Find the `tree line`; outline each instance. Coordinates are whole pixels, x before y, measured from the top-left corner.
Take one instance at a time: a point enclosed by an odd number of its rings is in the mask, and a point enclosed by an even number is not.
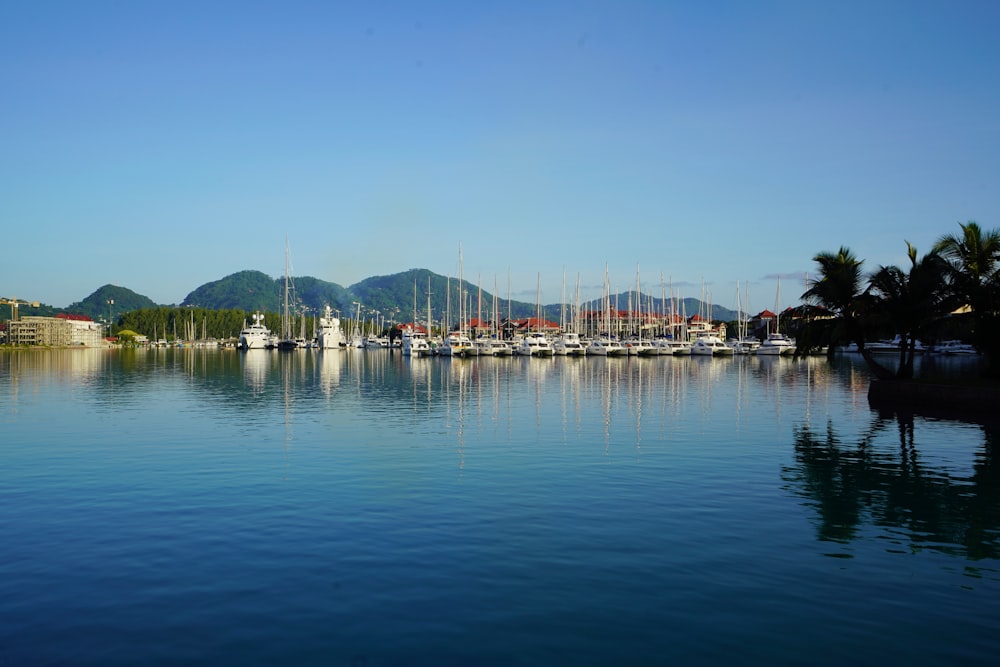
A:
[[[160,307],[139,309],[122,314],[116,322],[116,330],[121,329],[131,330],[144,335],[151,339],[164,339],[168,341],[210,338],[222,339],[238,337],[247,320],[247,313],[241,309],[211,309],[199,307],[187,307],[161,306]],[[265,324],[270,327],[278,327],[281,317],[277,314],[265,313]]]
[[[916,247],[906,241],[909,264],[903,267],[881,266],[869,273],[862,271],[863,261],[846,246],[835,252],[821,252],[812,259],[818,266],[818,276],[809,282],[801,298],[806,304],[797,334],[797,345],[803,350],[816,347],[854,344],[878,378],[912,379],[917,340],[929,344],[958,337],[972,343],[986,358],[985,375],[996,379],[1000,374],[1000,230],[985,231],[974,221],[959,223],[960,233],[942,235],[927,254],[920,256]],[[901,342],[897,369],[893,372],[878,362],[866,347],[866,341],[898,336]]]

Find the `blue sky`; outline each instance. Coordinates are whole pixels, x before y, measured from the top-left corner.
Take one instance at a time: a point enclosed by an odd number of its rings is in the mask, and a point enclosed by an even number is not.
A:
[[[177,303],[201,284],[247,268],[283,275],[287,235],[293,272],[347,285],[366,277],[419,268],[457,277],[461,243],[464,278],[505,294],[509,271],[513,296],[533,302],[540,279],[542,302],[556,302],[579,281],[585,297],[600,295],[606,269],[615,290],[632,288],[639,274],[644,290],[659,296],[662,276],[680,294],[735,308],[737,284],[750,283],[750,309],[773,308],[780,276],[782,306],[796,302],[815,253],[849,245],[870,269],[905,262],[905,239],[926,252],[937,238],[972,218],[988,229],[1000,227],[1000,3],[992,2],[261,2],[39,2],[7,4],[0,12],[0,214],[3,232],[0,294],[66,307],[107,283],[128,287],[161,303]]]

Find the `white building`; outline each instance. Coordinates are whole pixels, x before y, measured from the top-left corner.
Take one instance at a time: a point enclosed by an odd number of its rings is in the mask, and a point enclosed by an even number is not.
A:
[[[102,325],[85,316],[61,314],[55,317],[27,316],[9,323],[9,342],[14,345],[77,346],[98,347],[106,345]]]

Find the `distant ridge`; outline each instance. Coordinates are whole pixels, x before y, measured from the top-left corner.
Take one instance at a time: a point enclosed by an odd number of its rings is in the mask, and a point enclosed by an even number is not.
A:
[[[460,292],[457,279],[439,275],[425,269],[411,269],[397,274],[370,277],[346,287],[309,276],[291,277],[293,308],[296,312],[319,313],[328,305],[346,317],[356,315],[357,302],[362,304],[362,317],[371,317],[376,312],[387,321],[404,322],[414,320],[414,294],[416,290],[416,320],[426,320],[428,284],[431,292],[431,305],[436,317],[447,308],[450,287],[453,318],[457,319],[459,304],[463,298],[470,317],[475,317],[479,306],[479,287],[464,280]],[[201,285],[187,295],[181,303],[181,307],[198,307],[212,310],[235,309],[276,313],[281,311],[285,277],[275,278],[256,270],[243,270]],[[105,285],[84,299],[63,309],[43,307],[46,315],[61,312],[84,314],[97,320],[108,316],[108,300],[113,299],[112,315],[116,317],[126,312],[170,304],[159,304],[124,287]],[[533,303],[510,300],[509,313],[514,319],[535,316],[537,306]],[[703,303],[693,297],[677,301],[688,317],[699,313]],[[712,304],[712,320],[731,321],[737,318],[736,311]],[[666,313],[662,300],[642,294],[643,308]],[[542,305],[543,316],[553,321],[559,321],[560,303]],[[610,296],[612,307],[628,310],[629,292]],[[482,288],[483,317],[492,308],[493,293]],[[580,305],[585,310],[601,310],[603,299],[594,299]],[[508,316],[508,304],[505,295],[498,294],[501,318]]]

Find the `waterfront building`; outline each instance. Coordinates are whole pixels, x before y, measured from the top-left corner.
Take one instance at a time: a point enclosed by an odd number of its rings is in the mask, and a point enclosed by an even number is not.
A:
[[[105,345],[102,325],[85,316],[79,315],[60,314],[55,317],[27,316],[9,323],[9,343],[13,345],[74,346],[100,347]]]

